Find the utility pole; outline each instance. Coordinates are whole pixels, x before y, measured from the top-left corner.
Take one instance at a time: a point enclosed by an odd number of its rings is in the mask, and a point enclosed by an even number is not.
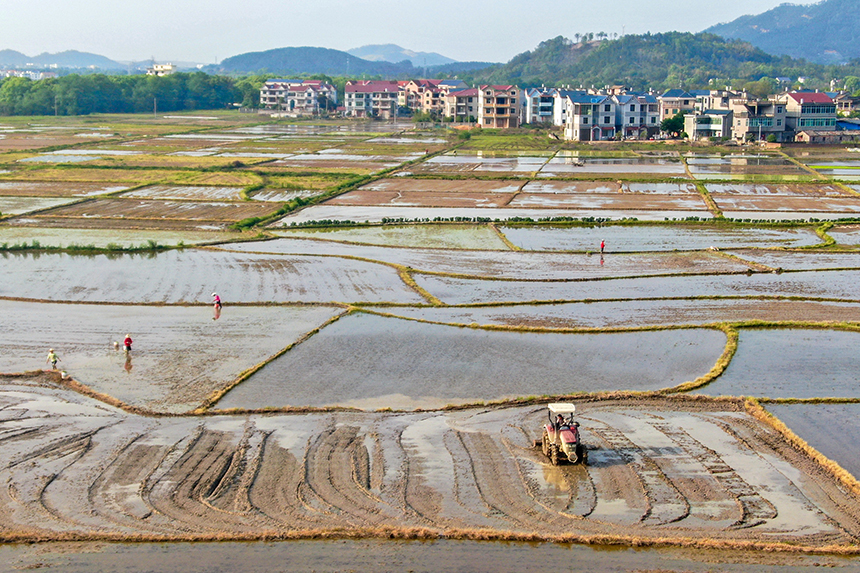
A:
[[[157,97],[154,96],[153,101],[154,99],[153,109],[154,119],[157,119]]]

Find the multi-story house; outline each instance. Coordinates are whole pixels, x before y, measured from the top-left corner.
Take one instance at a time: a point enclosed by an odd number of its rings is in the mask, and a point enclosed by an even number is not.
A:
[[[453,118],[455,122],[471,122],[475,121],[478,115],[478,100],[480,96],[480,91],[476,88],[471,89],[453,90],[443,97],[443,116]]]
[[[818,92],[791,92],[777,97],[776,102],[785,104],[787,137],[793,138],[794,134],[803,131],[833,131],[836,127],[836,105],[832,99],[824,93]]]
[[[696,108],[696,96],[682,89],[672,89],[657,97],[659,104],[659,118],[658,123],[665,119],[670,118],[680,113],[685,114],[694,112]]]
[[[552,89],[553,103],[553,125],[562,127],[566,125],[568,121],[569,104],[566,100],[570,97],[576,97],[589,95],[586,91],[582,90],[556,89]]]
[[[564,108],[562,115],[564,119],[564,136],[565,140],[584,141],[594,141],[614,139],[616,134],[616,104],[612,96],[593,94],[581,91],[568,91],[563,96],[560,103]]]
[[[333,104],[337,104],[337,91],[335,87],[320,80],[271,79],[266,81],[260,92],[260,104],[266,108],[280,110],[302,115],[319,113],[321,108],[327,107],[325,100],[329,100]]]
[[[515,85],[483,85],[478,88],[480,93],[478,100],[478,124],[483,127],[492,128],[516,128],[519,123],[519,88]]]
[[[522,122],[527,124],[548,123],[553,123],[554,117],[554,93],[558,90],[542,87],[526,89],[523,92]]]
[[[720,139],[732,136],[732,131],[733,111],[725,109],[711,109],[684,115],[684,130],[692,140],[707,139]]]
[[[615,122],[617,131],[625,138],[647,139],[659,133],[660,119],[659,102],[655,96],[648,94],[625,94],[610,96],[615,103]]]
[[[766,140],[770,135],[774,135],[779,142],[786,141],[786,106],[781,102],[762,100],[744,94],[730,99],[729,108],[733,113],[732,136],[739,141]]]
[[[427,113],[439,113],[443,112],[444,102],[442,98],[452,90],[465,89],[469,86],[461,80],[437,80],[419,79],[406,82],[398,82],[400,86],[400,91],[398,99],[398,104],[409,108],[414,111],[419,111]]]
[[[345,89],[345,112],[347,116],[354,117],[379,118],[388,119],[396,116],[397,111],[399,87],[396,81],[367,80],[365,81],[347,82]]]

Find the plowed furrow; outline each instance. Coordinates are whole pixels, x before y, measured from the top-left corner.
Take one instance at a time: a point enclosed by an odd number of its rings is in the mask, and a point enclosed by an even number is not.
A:
[[[458,432],[449,431],[444,434],[444,442],[453,462],[453,495],[458,505],[456,512],[449,510],[443,512],[440,520],[440,524],[451,527],[462,527],[468,524],[474,527],[493,527],[505,523],[495,517],[489,518],[491,508],[485,502],[481,495],[470,460],[468,452]]]
[[[280,525],[282,529],[300,529],[318,527],[324,522],[316,513],[309,517],[302,502],[298,497],[297,492],[304,479],[304,466],[287,450],[278,445],[268,434],[261,445],[261,456],[256,478],[250,486],[248,494],[249,503],[259,512]]]
[[[496,440],[485,434],[460,433],[460,437],[469,453],[477,482],[484,502],[490,509],[490,514],[504,519],[524,529],[531,530],[540,525],[549,526],[566,522],[558,516],[548,513],[533,500],[524,490],[524,486],[519,475],[517,466],[504,447]]]
[[[599,429],[593,427],[591,431],[600,437],[620,458],[628,466],[633,470],[641,481],[647,500],[646,512],[640,518],[641,523],[647,525],[658,525],[672,523],[684,518],[688,514],[689,508],[687,502],[655,462],[648,456],[622,432],[614,428],[603,427]]]
[[[676,443],[691,457],[698,462],[737,503],[740,510],[740,515],[730,528],[745,528],[761,524],[766,519],[772,518],[775,514],[772,506],[765,500],[731,467],[714,451],[706,447],[683,430],[670,424],[655,424],[654,426]]]
[[[306,486],[329,507],[329,512],[337,514],[340,520],[345,520],[354,526],[371,525],[383,522],[385,518],[379,514],[379,502],[368,492],[369,480],[368,455],[358,428],[350,426],[343,425],[321,435],[308,456],[306,472]]]
[[[94,510],[108,519],[122,525],[126,525],[161,532],[170,532],[175,528],[163,522],[158,515],[154,515],[143,494],[144,485],[148,477],[164,456],[168,446],[142,445],[137,442],[143,435],[134,438],[125,449],[117,454],[113,461],[94,482],[90,489],[90,498]]]
[[[232,455],[228,466],[218,482],[213,484],[211,491],[204,497],[204,502],[219,511],[241,514],[247,518],[256,513],[252,508],[248,495],[248,489],[256,476],[262,444],[266,436],[256,431],[253,423],[249,422],[245,426],[243,435],[238,446]]]
[[[150,499],[151,504],[164,514],[181,522],[186,526],[205,530],[242,529],[243,524],[241,519],[231,519],[229,515],[219,515],[220,520],[212,521],[210,513],[212,508],[206,503],[206,499],[223,477],[231,463],[236,447],[230,436],[217,432],[203,430],[198,439],[191,442],[179,460],[168,469],[151,490]]]

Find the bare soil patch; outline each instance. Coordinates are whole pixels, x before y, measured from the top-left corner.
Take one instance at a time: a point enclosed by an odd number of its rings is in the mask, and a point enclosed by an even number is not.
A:
[[[608,195],[594,193],[584,194],[564,194],[520,193],[510,203],[511,208],[559,208],[582,209],[637,210],[691,210],[700,209],[707,213],[707,205],[699,195],[675,196],[666,195],[621,193]]]

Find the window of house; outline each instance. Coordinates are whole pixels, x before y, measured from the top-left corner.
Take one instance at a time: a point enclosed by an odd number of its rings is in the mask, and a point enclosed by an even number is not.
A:
[[[632,117],[630,118],[629,119],[629,123],[632,124],[634,123],[634,118]]]
[[[630,107],[630,112],[635,111],[635,104],[631,104]]]
[[[651,117],[651,122],[652,124],[656,123],[656,119],[655,117]]]
[[[610,122],[610,117],[608,116],[604,116],[604,124],[609,124]]]
[[[588,117],[583,117],[582,122],[584,124],[588,124]]]
[[[611,106],[608,104],[607,103],[604,107],[604,110],[605,112],[609,112],[611,110]]]
[[[782,124],[782,119],[777,119],[777,126],[781,126]]]

